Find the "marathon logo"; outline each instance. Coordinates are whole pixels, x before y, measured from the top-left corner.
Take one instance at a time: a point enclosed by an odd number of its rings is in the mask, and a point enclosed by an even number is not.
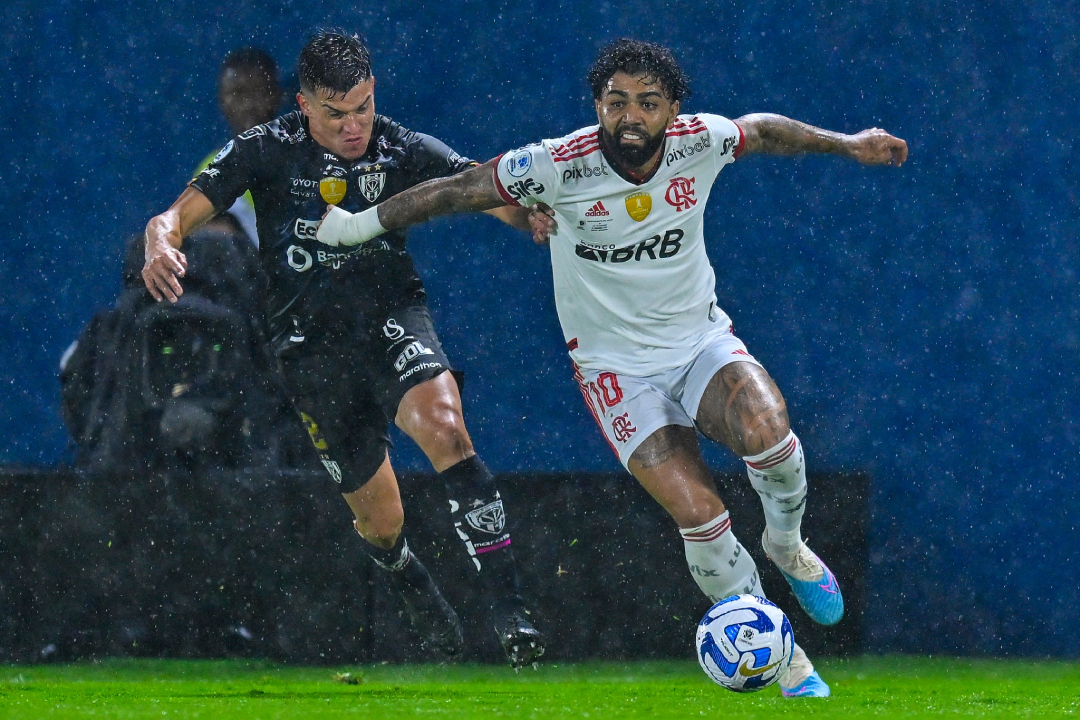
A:
[[[440,369],[444,367],[438,362],[423,362],[409,369],[409,370],[399,377],[399,382],[406,380],[407,378],[416,373],[428,369]]]
[[[602,201],[599,201],[584,213],[587,218],[607,217],[611,214],[603,205]]]
[[[672,149],[668,154],[666,158],[666,165],[670,166],[674,162],[688,158],[700,153],[711,147],[711,141],[707,138],[699,139],[695,144]],[[725,153],[727,152],[725,142]]]
[[[564,171],[562,175],[562,183],[584,179],[609,175],[605,165],[601,165],[594,167],[584,167],[574,166]]]
[[[591,248],[581,244],[575,245],[575,254],[585,260],[604,263],[623,263],[631,261],[639,262],[646,257],[651,260],[670,258],[679,253],[684,233],[681,229],[667,230],[664,235],[655,235],[634,245],[609,251]]]

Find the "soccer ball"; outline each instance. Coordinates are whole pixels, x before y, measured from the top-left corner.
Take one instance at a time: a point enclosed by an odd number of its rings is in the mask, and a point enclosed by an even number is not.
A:
[[[709,610],[698,625],[696,636],[699,663],[706,674],[716,683],[734,692],[750,692],[759,690],[772,684],[783,674],[791,661],[794,644],[793,632],[787,617],[780,608],[763,598],[743,594],[722,599]]]

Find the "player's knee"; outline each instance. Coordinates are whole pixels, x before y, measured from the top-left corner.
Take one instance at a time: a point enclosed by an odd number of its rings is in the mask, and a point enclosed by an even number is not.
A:
[[[459,453],[471,451],[471,444],[460,409],[449,404],[429,406],[407,413],[399,413],[396,424],[419,445],[427,454],[451,452]]]
[[[393,547],[402,531],[404,520],[403,507],[398,503],[391,506],[379,508],[376,512],[361,512],[357,514],[354,524],[355,529],[365,541],[379,548],[386,549]]]
[[[713,495],[696,498],[671,513],[680,528],[692,528],[704,525],[724,512],[725,508],[719,497]]]
[[[732,449],[741,456],[755,455],[775,446],[790,434],[790,426],[786,408],[783,403],[760,411],[752,422],[746,424],[741,432],[734,433],[735,439]]]

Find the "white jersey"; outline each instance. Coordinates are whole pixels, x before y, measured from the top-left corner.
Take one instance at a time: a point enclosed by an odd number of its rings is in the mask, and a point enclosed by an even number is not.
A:
[[[557,139],[544,141],[501,156],[495,168],[495,183],[506,202],[519,206],[544,202],[554,208],[558,229],[550,241],[556,303],[567,346],[575,363],[581,368],[644,376],[682,365],[713,330],[727,331],[731,322],[716,305],[714,273],[706,253],[703,234],[703,214],[713,182],[722,168],[734,160],[743,146],[742,130],[732,121],[719,115],[680,115],[667,133],[659,168],[651,178],[639,184],[623,178],[611,168],[600,149],[597,125]]]

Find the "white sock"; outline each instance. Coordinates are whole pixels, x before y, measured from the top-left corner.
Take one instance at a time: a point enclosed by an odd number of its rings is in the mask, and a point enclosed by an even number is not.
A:
[[[801,544],[801,521],[803,516],[807,491],[803,447],[792,431],[787,436],[775,446],[758,455],[744,457],[750,482],[759,495],[765,515],[768,539],[776,552],[783,554],[794,554]]]
[[[780,685],[786,688],[793,689],[804,682],[814,670],[814,666],[800,646],[796,643],[793,648],[792,660],[782,676],[779,679]]]
[[[751,594],[765,598],[753,558],[736,539],[730,529],[729,513],[725,512],[700,527],[679,529],[683,538],[686,557],[692,575],[703,592],[713,602],[736,594]]]

